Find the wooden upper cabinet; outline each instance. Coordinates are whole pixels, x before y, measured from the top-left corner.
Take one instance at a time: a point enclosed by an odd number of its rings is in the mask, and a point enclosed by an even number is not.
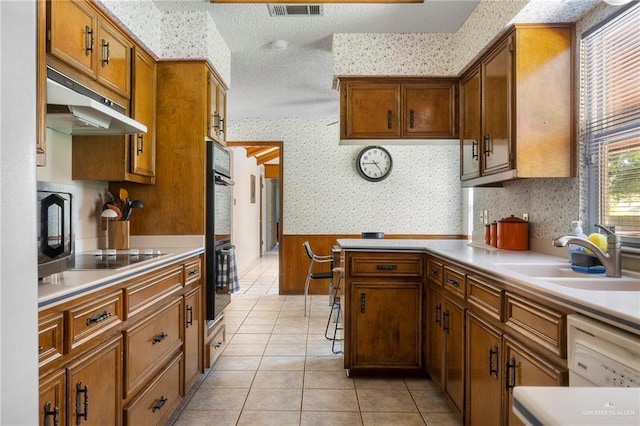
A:
[[[226,146],[226,138],[225,134],[226,128],[226,87],[221,81],[219,77],[213,71],[209,70],[207,74],[207,84],[208,88],[207,95],[207,100],[206,135],[210,138]]]
[[[388,84],[382,83],[346,83],[341,99],[342,111],[344,118],[342,127],[342,139],[399,138],[401,134],[399,122],[400,118],[400,85],[395,83]]]
[[[412,79],[365,78],[361,79],[344,79],[342,83],[341,95],[341,139],[437,139],[457,137],[456,91],[457,85],[456,79]]]
[[[82,79],[75,75],[69,75],[85,83],[89,81],[96,81],[114,93],[126,99],[130,98],[131,82],[131,51],[133,44],[117,27],[104,18],[90,2],[83,0],[48,0],[47,5],[47,34],[48,46],[47,51],[52,57],[57,69],[56,60],[69,67],[68,69],[59,69],[65,74],[72,74],[75,70],[88,79]]]
[[[573,24],[517,24],[462,76],[460,101],[461,119],[461,178],[465,186],[493,185],[515,178],[534,178],[571,177],[575,175],[575,124],[574,87],[575,37]]]
[[[456,85],[454,81],[439,83],[425,83],[403,84],[401,93],[403,117],[402,134],[407,137],[432,138],[453,138],[457,137],[456,110]]]
[[[135,47],[134,69],[133,67],[134,83],[132,101],[132,117],[147,126],[147,133],[132,135],[131,152],[131,173],[141,176],[155,177],[155,155],[156,143],[155,139],[156,95],[156,62],[141,49]]]
[[[98,57],[97,66],[97,78],[100,83],[123,96],[129,98],[131,89],[131,53],[133,45],[124,35],[122,32],[102,18],[98,19],[98,40],[97,53]]]
[[[226,88],[221,84],[217,84],[217,109],[219,118],[216,129],[216,133],[218,137],[218,142],[219,142],[226,147],[226,136],[227,118],[226,114],[227,104]]]

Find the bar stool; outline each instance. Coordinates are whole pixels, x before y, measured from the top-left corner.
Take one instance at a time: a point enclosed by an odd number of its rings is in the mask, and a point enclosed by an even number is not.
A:
[[[309,285],[312,280],[320,280],[322,279],[329,280],[329,285],[332,286],[333,273],[332,270],[333,256],[329,255],[323,256],[314,254],[307,240],[303,244],[306,253],[310,260],[309,267],[304,289],[304,316],[307,317],[307,307],[308,291]],[[329,271],[317,272],[313,272],[314,264],[331,263],[331,268]]]
[[[339,294],[340,286],[342,282],[344,273],[344,269],[340,267],[337,267],[332,270],[336,273],[339,273],[339,277],[338,282],[334,287],[333,299],[331,304],[331,308],[327,322],[325,333],[325,338],[332,341],[332,353],[337,354],[343,353],[340,351],[335,351],[335,342],[344,340],[341,338],[336,338],[338,330],[343,330],[343,327],[340,327],[341,321],[340,323],[341,306],[340,304],[341,300]],[[335,324],[332,337],[328,337],[329,330],[329,326],[335,309],[337,312],[336,317],[334,323]]]

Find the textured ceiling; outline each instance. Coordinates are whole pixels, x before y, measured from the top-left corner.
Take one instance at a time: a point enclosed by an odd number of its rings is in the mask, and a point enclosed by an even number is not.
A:
[[[212,4],[207,0],[177,0],[169,1],[153,0],[161,11],[208,11],[231,51],[231,88],[228,95],[228,116],[231,120],[246,117],[276,118],[291,117],[338,119],[338,93],[332,89],[333,63],[331,49],[332,35],[336,33],[456,33],[478,4],[480,0],[427,0],[419,4],[324,4],[324,16],[310,17],[270,17],[267,4]],[[598,0],[531,0],[529,7],[532,3],[581,4],[578,14]],[[271,50],[270,43],[280,39],[289,43],[286,50]],[[483,0],[496,2],[512,0]]]

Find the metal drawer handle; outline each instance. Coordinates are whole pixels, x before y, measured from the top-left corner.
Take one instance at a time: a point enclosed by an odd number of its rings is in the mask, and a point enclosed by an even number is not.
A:
[[[93,30],[89,26],[85,26],[85,56],[89,56],[92,51],[93,53],[94,41]]]
[[[431,269],[431,275],[436,276],[440,275],[439,274],[439,270],[434,268],[435,269]]]
[[[409,125],[410,129],[413,129],[414,127],[414,112],[413,108],[410,112],[409,117],[410,117],[409,121]]]
[[[53,425],[55,426],[59,426],[59,408],[60,407],[56,406],[52,409],[51,408],[51,402],[47,401],[44,406],[44,425],[46,426],[50,426],[50,418],[52,415],[53,419]]]
[[[499,367],[498,358],[498,347],[497,345],[493,348],[489,350],[489,376],[494,376],[497,380],[498,378],[498,365]],[[494,358],[495,356],[495,363],[493,362]]]
[[[390,110],[388,110],[387,117],[387,123],[388,129],[391,129],[392,127],[392,111]]]
[[[153,413],[161,409],[165,404],[168,400],[168,399],[163,396],[161,396],[160,399],[156,400],[156,401],[152,407],[152,413]]]
[[[473,140],[472,143],[472,157],[474,160],[478,160],[479,158],[478,140]]]
[[[505,374],[506,378],[505,383],[506,381],[506,388],[510,390],[514,388],[516,384],[515,382],[516,380],[516,372],[515,370],[516,366],[516,362],[515,358],[512,357],[510,361],[506,364],[506,369]]]
[[[137,136],[136,145],[136,155],[140,155],[140,154],[144,153],[144,137],[142,134],[138,134]]]
[[[102,39],[101,59],[101,63],[102,67],[109,64],[110,58],[110,49],[109,42],[108,42],[104,39]]]
[[[394,264],[379,264],[375,267],[379,270],[394,270],[398,269],[398,266]]]
[[[198,274],[198,269],[196,268],[194,268],[188,271],[188,275],[190,276]]]
[[[454,279],[449,279],[448,278],[447,283],[455,287],[459,287],[460,286],[458,281]]]
[[[163,332],[162,333],[153,337],[152,344],[154,345],[161,342],[167,338],[168,336],[169,335]]]
[[[442,308],[441,304],[438,304],[435,309],[435,323],[441,325],[442,325],[442,313],[441,308]]]
[[[82,417],[86,422],[88,419],[88,388],[86,385],[82,388],[82,382],[78,381],[76,385],[76,425],[80,425]]]
[[[220,348],[223,344],[223,342],[217,342],[214,344],[214,348],[216,349]]]
[[[186,310],[187,314],[186,325],[187,327],[193,325],[193,306],[187,306]]]
[[[40,345],[38,348],[38,352],[41,353],[44,351],[44,346]]]
[[[448,335],[449,331],[449,311],[447,311],[442,314],[442,323],[443,331],[447,333]]]
[[[88,318],[87,317],[86,324],[87,326],[95,323],[97,323],[102,321],[114,315],[112,313],[105,310],[100,313],[98,313]]]

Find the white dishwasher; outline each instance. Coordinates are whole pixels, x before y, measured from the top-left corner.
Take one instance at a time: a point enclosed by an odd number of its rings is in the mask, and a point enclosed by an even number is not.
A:
[[[513,395],[513,409],[517,416],[528,425],[587,425],[591,424],[624,425],[640,425],[640,337],[636,335],[582,315],[577,314],[567,316],[568,336],[568,349],[569,387],[515,387]]]

